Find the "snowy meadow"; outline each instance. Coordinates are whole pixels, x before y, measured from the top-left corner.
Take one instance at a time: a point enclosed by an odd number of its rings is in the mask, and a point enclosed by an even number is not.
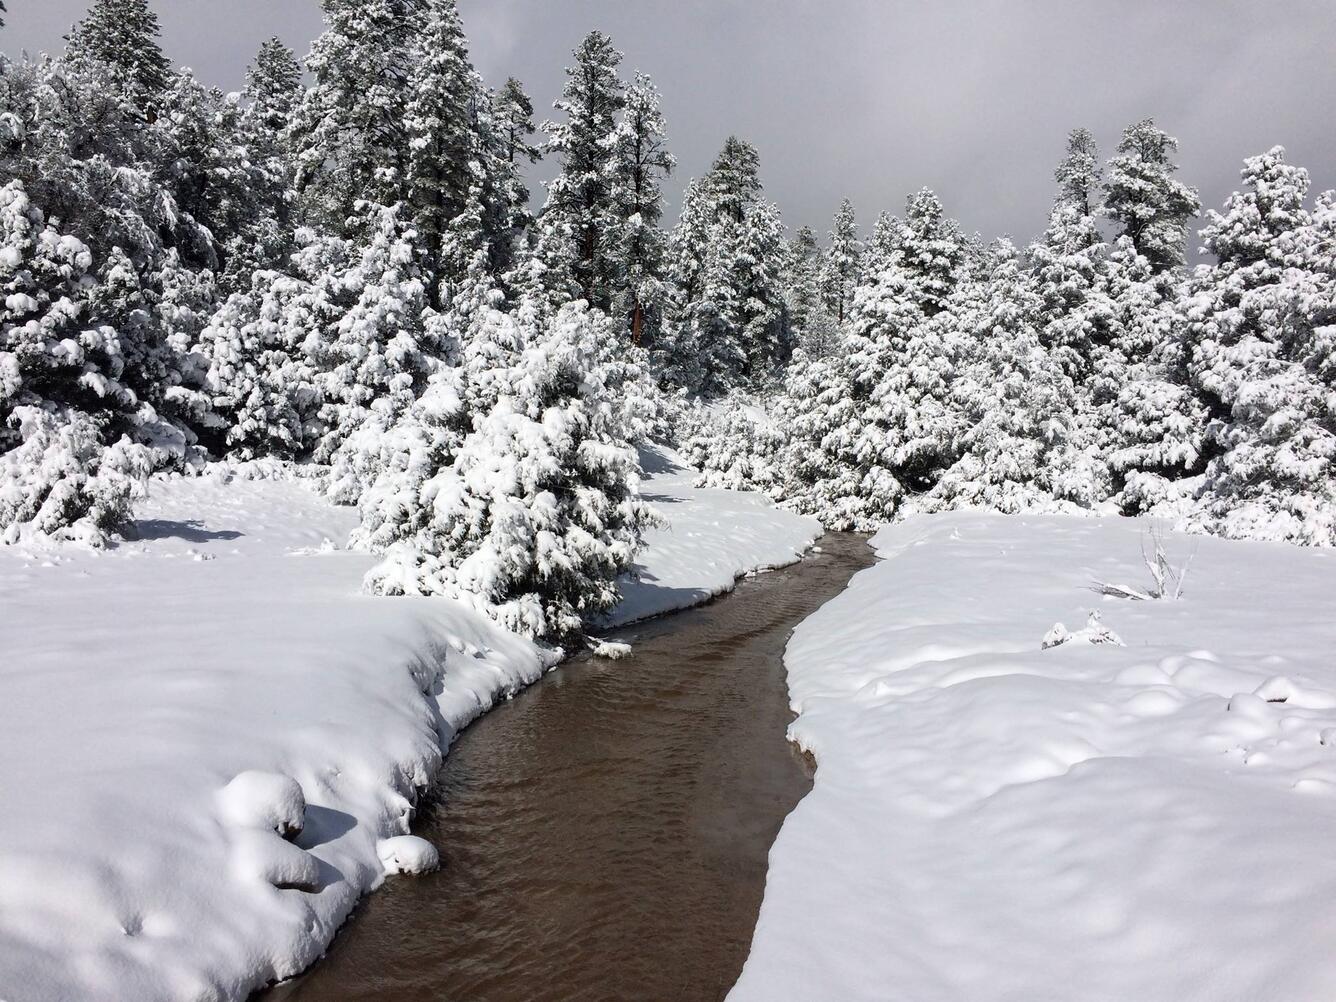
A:
[[[1336,619],[1336,201],[1277,145],[1245,159],[1235,194],[1209,209],[1178,169],[1178,142],[1150,118],[1127,124],[1106,155],[1086,127],[1055,138],[1052,209],[1028,244],[966,232],[928,187],[861,227],[846,199],[825,234],[786,227],[752,143],[732,135],[666,220],[664,187],[677,168],[657,86],[596,29],[570,55],[562,91],[545,120],[518,78],[483,79],[454,0],[323,0],[324,29],[301,58],[278,37],[261,46],[238,93],[223,93],[171,62],[151,0],[93,0],[58,53],[0,56],[0,825],[0,1000],[235,1000],[315,963],[362,896],[390,876],[439,866],[438,850],[409,832],[415,808],[460,729],[576,652],[623,656],[599,631],[721,596],[740,576],[800,560],[826,529],[868,531],[881,562],[797,630],[787,653],[794,742],[817,759],[816,788],[784,825],[738,999],[1325,998],[1336,994],[1334,871],[1321,849],[1336,807]]]

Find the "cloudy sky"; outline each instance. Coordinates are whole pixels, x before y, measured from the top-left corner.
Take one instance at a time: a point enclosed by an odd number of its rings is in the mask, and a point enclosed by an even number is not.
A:
[[[624,71],[647,70],[659,84],[680,169],[670,188],[674,207],[682,181],[705,170],[722,140],[733,131],[758,145],[768,192],[780,204],[790,225],[811,224],[823,232],[840,197],[852,197],[865,230],[884,207],[899,211],[909,191],[931,185],[967,229],[1028,239],[1042,229],[1053,187],[1050,175],[1072,125],[1090,127],[1108,154],[1125,124],[1150,115],[1180,140],[1184,179],[1200,187],[1206,206],[1217,206],[1235,186],[1241,157],[1279,143],[1312,172],[1316,188],[1336,187],[1336,2],[1327,0],[705,0],[459,0],[477,65],[492,83],[516,74],[542,109],[558,94],[570,51],[585,31],[601,27],[626,54]],[[263,38],[276,33],[302,54],[321,26],[317,0],[156,0],[169,56],[225,90],[240,87],[248,59]],[[9,0],[9,24],[0,34],[5,52],[52,50],[87,0]]]

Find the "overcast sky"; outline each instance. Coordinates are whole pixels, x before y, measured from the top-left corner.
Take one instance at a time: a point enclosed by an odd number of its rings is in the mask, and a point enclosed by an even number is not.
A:
[[[541,113],[558,93],[570,51],[587,29],[602,28],[625,54],[624,77],[643,69],[659,84],[679,170],[669,187],[674,211],[682,182],[702,172],[730,131],[751,140],[760,149],[763,179],[791,227],[809,223],[824,233],[840,197],[852,197],[865,233],[881,209],[901,210],[906,193],[930,185],[967,229],[1025,240],[1042,230],[1053,189],[1051,175],[1070,127],[1083,124],[1095,133],[1107,157],[1125,124],[1150,115],[1181,140],[1182,178],[1200,188],[1206,206],[1217,206],[1236,185],[1241,158],[1280,143],[1313,174],[1315,188],[1336,187],[1336,0],[622,0],[459,0],[477,66],[493,84],[513,74],[524,81]],[[164,26],[164,47],[176,63],[192,66],[203,80],[230,90],[241,86],[246,64],[263,38],[276,33],[303,55],[321,26],[317,0],[153,0]],[[6,53],[58,49],[66,29],[86,8],[86,0],[9,0],[8,25],[0,33]]]

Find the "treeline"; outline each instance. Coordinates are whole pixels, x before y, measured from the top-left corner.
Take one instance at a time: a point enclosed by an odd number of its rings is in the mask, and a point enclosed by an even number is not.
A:
[[[552,121],[540,123],[519,80],[489,86],[474,69],[454,0],[324,0],[326,28],[302,63],[276,38],[260,48],[241,94],[228,96],[171,66],[149,0],[95,0],[59,55],[0,63],[0,541],[75,539],[101,546],[126,525],[153,472],[189,474],[218,459],[256,475],[279,468],[319,474],[332,499],[361,508],[354,544],[386,555],[366,584],[379,593],[447,594],[475,602],[513,628],[549,638],[571,635],[611,606],[650,515],[638,499],[636,442],[703,423],[691,446],[711,478],[762,488],[838,527],[964,504],[1177,512],[1218,531],[1332,543],[1333,529],[1333,196],[1307,201],[1308,178],[1277,150],[1247,162],[1246,185],[1202,233],[1215,262],[1188,271],[1183,248],[1198,196],[1175,177],[1174,141],[1147,121],[1130,128],[1105,166],[1086,132],[1073,133],[1048,231],[1025,251],[965,235],[926,189],[860,239],[852,206],[842,206],[826,247],[807,229],[791,240],[762,186],[756,149],[731,137],[705,175],[686,184],[680,220],[666,227],[661,186],[675,166],[653,81],[622,73],[621,54],[596,30],[577,46]],[[525,175],[540,158],[551,178],[541,210],[531,214]],[[755,422],[735,395],[758,399],[774,420]]]
[[[842,205],[824,251],[806,229],[796,236],[787,284],[791,315],[804,340],[781,385],[762,402],[771,417],[758,420],[755,409],[714,408],[689,450],[713,483],[758,487],[833,526],[866,528],[909,513],[977,505],[1002,511],[1089,510],[1165,514],[1185,525],[1231,536],[1336,545],[1336,194],[1309,199],[1309,176],[1278,147],[1244,162],[1243,189],[1208,216],[1199,236],[1210,263],[1185,267],[1186,228],[1200,208],[1196,191],[1176,179],[1175,140],[1146,120],[1126,129],[1112,159],[1102,165],[1091,133],[1077,129],[1055,174],[1059,189],[1044,235],[1022,251],[1003,239],[987,245],[962,233],[927,189],[909,198],[904,218],[881,215],[868,241],[859,241],[852,207]]]
[[[302,64],[277,38],[261,47],[240,95],[225,95],[170,65],[148,0],[95,0],[59,56],[0,61],[0,288],[0,529],[6,542],[66,537],[102,546],[126,522],[151,472],[199,470],[206,461],[298,461],[327,467],[330,496],[363,509],[357,544],[388,552],[367,585],[377,591],[451,594],[477,601],[517,630],[559,638],[616,602],[615,578],[630,566],[647,513],[635,495],[636,441],[664,428],[673,390],[712,392],[771,379],[792,348],[781,279],[787,252],[778,210],[764,199],[755,149],[731,138],[707,176],[691,184],[681,226],[666,234],[660,184],[673,167],[656,89],[648,76],[620,77],[621,55],[599,31],[582,40],[541,143],[531,101],[515,78],[493,90],[474,69],[454,0],[325,0],[326,28]],[[541,212],[532,216],[524,170],[543,156],[555,171]]]

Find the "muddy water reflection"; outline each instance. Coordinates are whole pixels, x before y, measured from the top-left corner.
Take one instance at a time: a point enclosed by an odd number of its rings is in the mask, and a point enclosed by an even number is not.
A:
[[[428,877],[396,879],[370,897],[310,974],[266,993],[264,1002],[361,1000],[459,1002],[491,1000],[707,1000],[723,998],[736,979],[747,954],[765,882],[768,851],[785,816],[810,787],[810,773],[784,735],[790,716],[781,655],[792,627],[844,588],[851,575],[873,559],[862,537],[832,534],[800,565],[752,579],[718,602],[620,631],[636,648],[630,661],[573,661],[469,727],[447,757],[438,795],[414,829],[441,849],[443,871]]]

